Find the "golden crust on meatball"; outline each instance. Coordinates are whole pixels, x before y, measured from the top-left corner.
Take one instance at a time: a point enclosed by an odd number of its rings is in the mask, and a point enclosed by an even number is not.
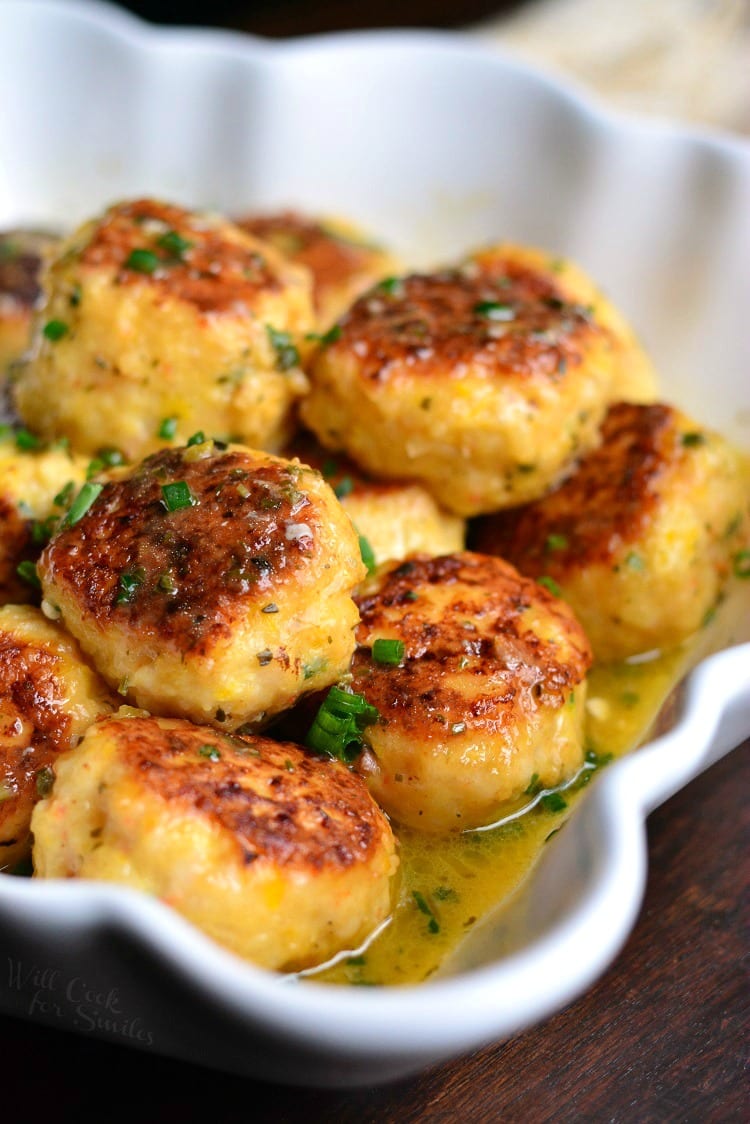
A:
[[[29,432],[4,427],[0,439],[0,604],[30,602],[39,599],[33,566],[54,527],[64,515],[73,492],[85,478],[88,465],[87,459],[73,456],[64,448],[45,447]]]
[[[601,445],[582,460],[576,471],[552,493],[535,503],[478,520],[470,536],[474,548],[509,559],[525,574],[554,581],[581,621],[599,660],[615,660],[680,643],[699,628],[726,588],[734,559],[747,547],[750,534],[750,481],[739,457],[724,440],[665,403],[639,405],[622,403],[611,407],[603,424]]]
[[[401,558],[415,552],[442,554],[461,550],[465,544],[466,521],[440,507],[426,489],[416,482],[375,478],[366,473],[347,456],[340,454],[334,457],[307,431],[301,429],[284,451],[284,456],[294,457],[320,471],[331,486],[357,529],[369,545],[376,563]]]
[[[8,606],[0,607],[0,869],[12,869],[30,855],[30,822],[34,804],[51,789],[58,755],[75,746],[89,725],[97,718],[112,711],[115,705],[106,686],[85,662],[75,641],[33,606]]]
[[[401,270],[401,266],[396,257],[375,243],[361,230],[352,224],[337,220],[312,217],[290,209],[276,212],[261,212],[237,218],[238,225],[263,241],[269,242],[288,259],[307,268],[312,275],[314,303],[320,332],[328,330],[358,296],[381,279]]]
[[[139,707],[232,729],[248,723],[259,724],[304,693],[333,682],[348,669],[358,612],[350,594],[365,574],[357,534],[330,487],[317,472],[297,462],[241,447],[206,442],[179,449],[162,450],[132,468],[116,470],[76,521],[60,528],[44,551],[38,567],[45,601],[55,608],[105,678]]]
[[[292,408],[307,386],[297,346],[313,325],[310,273],[223,218],[147,198],[120,202],[73,232],[62,244],[43,275],[45,297],[37,316],[31,353],[20,369],[14,389],[15,406],[27,425],[49,439],[63,435],[81,452],[94,453],[105,438],[134,460],[170,442],[184,442],[197,430],[275,452],[293,430]]]
[[[378,803],[398,822],[432,832],[463,830],[492,823],[535,782],[548,789],[573,777],[584,762],[582,737],[587,675],[592,660],[588,641],[567,605],[500,559],[469,552],[434,558],[416,555],[399,564],[388,563],[364,584],[357,596],[361,618],[349,687],[379,711],[379,719],[362,734],[368,748],[357,764]]]
[[[90,729],[79,747],[60,760],[52,794],[38,806],[33,819],[35,875],[39,877],[83,877],[124,883],[159,897],[225,947],[267,969],[296,970],[322,963],[340,950],[359,946],[390,913],[392,876],[397,868],[396,843],[388,822],[360,779],[342,764],[306,753],[298,746],[264,738],[227,735],[183,721],[138,716],[103,720]]]
[[[328,448],[345,450],[369,471],[389,477],[400,476],[420,480],[444,507],[466,517],[537,498],[569,471],[578,455],[596,444],[599,425],[619,374],[620,350],[614,331],[551,270],[521,249],[501,246],[477,254],[452,269],[388,280],[361,297],[339,321],[337,338],[322,344],[310,363],[311,391],[299,407],[302,420]]]

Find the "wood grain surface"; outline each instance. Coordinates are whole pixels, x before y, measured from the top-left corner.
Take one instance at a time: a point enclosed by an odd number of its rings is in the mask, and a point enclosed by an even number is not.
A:
[[[611,1124],[731,1124],[750,1120],[750,1087],[746,1077],[750,1023],[747,952],[750,822],[750,740],[709,769],[654,813],[648,821],[649,877],[641,914],[624,949],[596,986],[560,1013],[516,1038],[394,1084],[345,1092],[294,1088],[257,1082],[1,1017],[2,1102],[28,1121],[140,1120],[144,1122],[241,1121],[360,1124],[437,1124],[511,1121],[525,1124],[604,1122]]]

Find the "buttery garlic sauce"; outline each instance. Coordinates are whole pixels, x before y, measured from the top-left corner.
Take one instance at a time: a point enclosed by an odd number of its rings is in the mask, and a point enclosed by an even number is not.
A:
[[[397,894],[391,918],[362,950],[338,956],[327,965],[299,974],[320,983],[367,986],[416,984],[436,972],[480,919],[506,902],[530,875],[548,840],[562,827],[589,783],[596,783],[597,773],[610,761],[629,752],[659,731],[660,714],[682,676],[706,655],[750,638],[750,581],[737,582],[702,631],[677,649],[606,666],[594,666],[589,675],[586,736],[587,763],[574,782],[554,793],[528,795],[525,808],[516,810],[498,826],[447,836],[433,836],[396,827],[401,859]]]

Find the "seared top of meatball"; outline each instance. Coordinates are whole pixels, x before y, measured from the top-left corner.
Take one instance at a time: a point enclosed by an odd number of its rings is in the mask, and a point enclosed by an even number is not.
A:
[[[63,523],[43,553],[39,568],[43,579],[69,588],[83,608],[103,627],[117,618],[186,650],[202,650],[212,638],[229,634],[232,621],[252,607],[273,613],[273,594],[282,586],[302,578],[311,561],[329,548],[324,510],[305,490],[305,483],[319,482],[318,474],[303,465],[235,446],[227,448],[207,442],[153,454],[127,473],[105,483],[86,512],[73,525]]]
[[[377,849],[388,824],[361,780],[339,762],[318,757],[289,742],[279,742],[260,736],[228,735],[184,721],[134,717],[123,720],[115,718],[98,724],[100,732],[116,739],[119,761],[138,774],[140,784],[169,803],[192,807],[234,836],[245,865],[265,858],[285,867],[345,869],[364,861]]]
[[[183,299],[205,313],[237,312],[253,306],[258,290],[280,290],[282,282],[268,263],[255,239],[230,223],[159,201],[146,198],[121,203],[109,208],[95,225],[89,239],[79,252],[83,266],[109,267],[114,270],[117,285],[141,284],[147,275],[150,284],[167,296]]]
[[[661,501],[660,484],[666,473],[708,437],[700,431],[686,431],[684,421],[673,407],[660,403],[645,405],[618,403],[610,408],[601,429],[601,444],[581,461],[576,471],[557,488],[540,500],[520,508],[478,520],[471,539],[478,550],[485,549],[512,559],[522,559],[524,572],[538,574],[552,569],[559,575],[570,566],[577,569],[588,564],[609,564],[622,553],[623,544],[639,540]]]
[[[550,275],[513,260],[495,256],[480,263],[470,260],[461,267],[428,274],[415,274],[382,282],[357,300],[339,322],[340,333],[330,347],[355,351],[361,377],[384,381],[400,375],[406,365],[411,376],[445,374],[447,363],[452,374],[461,375],[464,363],[492,378],[506,374],[554,381],[562,377],[568,367],[581,364],[588,339],[605,333],[585,308],[568,300]]]
[[[315,301],[319,308],[326,291],[349,284],[353,275],[371,268],[374,249],[372,245],[345,237],[319,220],[305,216],[293,210],[284,210],[276,213],[248,215],[236,220],[239,226],[264,241],[270,242],[286,257],[308,268],[313,276]]]
[[[446,738],[467,728],[499,730],[513,718],[511,703],[524,709],[562,705],[569,690],[586,677],[592,658],[589,643],[568,606],[501,559],[469,552],[433,557],[421,553],[376,574],[356,598],[361,616],[352,668],[352,687],[381,712],[381,721],[397,712],[400,725],[420,737]],[[373,658],[373,642],[379,638],[393,638],[403,642],[403,656],[396,667]]]

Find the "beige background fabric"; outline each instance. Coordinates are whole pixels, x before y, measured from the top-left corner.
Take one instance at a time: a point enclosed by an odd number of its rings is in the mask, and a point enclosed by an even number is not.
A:
[[[533,0],[513,12],[482,21],[468,29],[490,42],[495,42],[527,59],[571,78],[619,109],[684,121],[750,137],[750,0]]]

